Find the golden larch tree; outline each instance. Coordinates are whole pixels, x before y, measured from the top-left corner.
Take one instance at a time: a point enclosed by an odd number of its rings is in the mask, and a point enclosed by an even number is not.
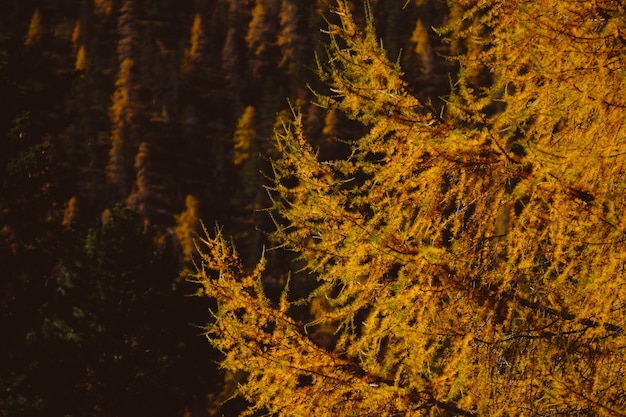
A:
[[[23,44],[27,47],[31,47],[38,43],[42,39],[43,35],[43,30],[41,14],[39,9],[35,9],[31,17],[30,21],[27,35]]]
[[[258,134],[256,126],[256,111],[254,106],[247,106],[238,121],[236,129],[233,138],[233,163],[237,166],[241,165],[250,157],[250,153]]]
[[[340,22],[329,25],[329,64],[319,70],[332,95],[318,95],[319,104],[361,123],[367,132],[359,139],[348,141],[350,152],[342,159],[322,159],[304,135],[301,115],[297,110],[274,139],[279,158],[273,161],[274,180],[269,189],[278,245],[298,253],[307,273],[319,284],[308,298],[292,300],[288,286],[278,299],[270,298],[263,289],[264,257],[252,272],[244,268],[235,250],[219,232],[197,241],[201,257],[196,278],[202,285],[201,293],[218,301],[206,335],[225,354],[221,366],[247,375],[238,392],[250,402],[249,414],[259,411],[286,416],[450,415],[473,416],[626,415],[625,345],[626,185],[625,119],[626,95],[622,86],[624,13],[618,2],[517,2],[497,0],[460,2],[456,20],[442,33],[465,48],[470,58],[459,56],[461,69],[442,116],[420,102],[403,81],[401,67],[387,58],[377,37],[369,9],[363,27],[356,26],[346,1],[338,1],[334,11]],[[324,301],[313,322],[296,321],[295,308]],[[317,325],[336,330],[331,343],[318,344],[312,336]]]
[[[420,69],[424,73],[430,73],[433,69],[433,52],[430,44],[428,32],[421,19],[418,19],[414,30],[411,37],[411,41],[415,46],[414,51],[419,60]]]
[[[193,239],[200,225],[200,220],[199,216],[200,212],[200,203],[197,197],[191,195],[187,195],[185,201],[185,210],[179,214],[175,216],[176,221],[176,225],[174,229],[184,260],[191,260],[194,252],[194,246]]]
[[[202,19],[200,14],[196,12],[190,32],[189,44],[184,53],[182,68],[183,73],[191,73],[195,68],[201,67],[206,45],[206,37],[202,25]]]
[[[267,48],[269,43],[274,43],[277,30],[277,0],[255,0],[251,19],[248,26],[248,30],[245,39],[249,49],[254,55],[259,56],[264,53]]]

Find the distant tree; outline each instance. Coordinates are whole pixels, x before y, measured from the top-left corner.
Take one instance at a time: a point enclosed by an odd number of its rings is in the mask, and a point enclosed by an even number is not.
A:
[[[182,67],[183,74],[191,72],[197,67],[202,65],[203,55],[205,54],[206,40],[202,24],[202,19],[199,13],[195,13],[194,20],[190,32],[189,45],[185,50]]]
[[[237,124],[233,139],[233,163],[237,166],[241,165],[250,157],[250,153],[258,135],[256,117],[256,111],[254,106],[247,106]]]
[[[233,138],[233,163],[236,169],[238,189],[233,190],[233,201],[238,210],[238,216],[236,220],[242,230],[243,235],[247,236],[248,244],[260,247],[258,234],[251,234],[249,228],[258,214],[254,211],[260,208],[260,202],[263,195],[260,186],[263,182],[261,153],[263,137],[261,133],[260,118],[254,106],[247,106],[239,119]],[[252,263],[257,262],[255,257]]]
[[[253,77],[258,78],[272,65],[275,65],[277,60],[277,37],[279,26],[278,9],[280,4],[278,0],[255,0],[251,19],[249,23],[245,39],[250,53],[249,64],[250,62],[250,71]]]
[[[450,22],[456,22],[459,18],[454,12],[458,2],[448,2],[440,0],[420,0],[411,4],[407,2],[403,8],[400,21],[406,20],[410,24],[403,26],[404,36],[396,41],[400,47],[398,55],[407,82],[416,95],[423,101],[441,109],[444,105],[444,97],[450,93],[450,84],[455,82],[458,69],[458,62],[453,58],[459,55],[452,47],[451,43],[445,41],[436,33],[435,29],[443,26]]]
[[[626,413],[625,293],[626,155],[623,151],[626,98],[619,73],[626,57],[623,39],[624,15],[618,3],[522,2],[466,1],[458,20],[450,20],[448,32],[465,46],[455,92],[447,100],[447,112],[441,117],[408,91],[399,66],[387,58],[374,31],[372,16],[368,11],[363,28],[355,24],[347,2],[338,1],[334,11],[341,22],[330,25],[330,65],[320,70],[333,95],[319,95],[319,105],[342,112],[368,129],[362,137],[351,142],[348,157],[324,160],[305,138],[299,112],[274,139],[280,157],[272,163],[275,177],[271,191],[277,243],[296,252],[318,286],[307,298],[292,300],[288,286],[280,297],[269,297],[264,287],[265,259],[248,271],[220,231],[199,241],[202,259],[196,278],[203,284],[202,293],[218,300],[213,322],[206,329],[212,344],[224,353],[223,368],[247,374],[237,392],[252,404],[247,415],[260,411],[278,415],[443,415],[482,416],[622,415]],[[295,311],[324,299],[311,323],[297,321]],[[334,339],[320,343],[313,335],[318,326],[335,328]]]
[[[132,167],[132,151],[138,144],[138,135],[136,121],[138,110],[138,86],[135,73],[135,56],[134,45],[138,36],[134,26],[134,2],[130,0],[125,0],[120,11],[117,28],[118,37],[117,54],[119,69],[109,113],[111,124],[111,145],[107,170],[109,180],[113,186],[115,194],[119,197],[127,195],[130,190]]]
[[[222,72],[223,76],[231,90],[234,103],[233,110],[234,114],[240,114],[243,110],[245,106],[242,101],[246,88],[245,82],[246,76],[245,72],[246,66],[245,58],[246,52],[246,38],[247,28],[245,24],[246,18],[250,16],[245,1],[237,0],[230,0],[229,4],[227,16],[228,27],[221,52]]]
[[[419,60],[420,69],[425,73],[430,73],[433,69],[433,52],[431,47],[428,33],[421,19],[418,19],[414,30],[411,37],[411,42],[413,42],[415,46],[414,50]]]
[[[68,202],[64,212],[63,219],[61,224],[65,227],[71,229],[77,225],[80,214],[80,207],[78,199],[76,196],[72,196]]]
[[[86,51],[84,45],[80,45],[77,52],[76,56],[75,65],[75,69],[78,71],[82,71],[85,69],[86,63]]]
[[[41,15],[38,8],[33,13],[31,18],[27,35],[23,45],[29,47],[33,46],[40,41],[43,36],[43,28],[42,26]]]
[[[268,47],[268,43],[275,42],[276,31],[278,22],[277,15],[277,0],[255,0],[251,18],[246,36],[246,41],[250,50],[257,56],[261,55]]]
[[[222,52],[222,68],[225,78],[230,81],[237,78],[239,63],[239,57],[237,41],[237,35],[235,29],[230,28],[227,33]]]
[[[277,44],[281,51],[280,67],[286,67],[286,71],[289,76],[300,80],[304,68],[302,67],[305,51],[310,44],[307,40],[306,36],[303,32],[303,21],[300,8],[297,3],[290,0],[281,0],[279,16],[280,30],[277,37]]]
[[[145,141],[140,143],[135,160],[136,179],[132,191],[126,199],[126,205],[149,219],[155,219],[157,215],[164,205],[164,199],[160,192],[160,188],[154,178],[155,175],[154,168],[151,164],[152,153],[149,143]]]
[[[96,14],[104,16],[111,14],[113,5],[112,4],[112,0],[94,0],[94,6]]]
[[[191,260],[195,248],[193,243],[200,224],[199,212],[200,213],[199,201],[194,195],[187,195],[185,202],[185,209],[183,212],[176,216],[176,222],[175,233],[177,237],[184,260]]]

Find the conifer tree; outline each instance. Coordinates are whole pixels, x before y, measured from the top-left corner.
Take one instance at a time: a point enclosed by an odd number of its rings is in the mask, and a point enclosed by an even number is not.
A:
[[[71,229],[77,225],[80,214],[80,207],[78,199],[76,196],[72,196],[67,203],[67,205],[64,211],[63,219],[61,223],[63,227]]]
[[[83,35],[82,31],[81,30],[81,19],[77,19],[74,25],[74,28],[72,32],[71,38],[72,48],[75,52],[78,48],[80,43],[79,41]]]
[[[275,178],[270,190],[277,230],[273,236],[280,245],[295,251],[318,286],[308,298],[293,301],[287,286],[279,298],[269,298],[263,287],[264,258],[249,272],[219,230],[198,242],[203,261],[197,275],[204,294],[217,300],[218,306],[206,331],[212,343],[225,354],[221,366],[247,375],[238,392],[251,403],[249,414],[259,410],[278,415],[459,415],[463,416],[556,415],[624,415],[626,411],[624,286],[626,203],[626,155],[623,151],[625,95],[619,70],[626,56],[623,39],[624,15],[616,2],[523,2],[495,1],[463,2],[459,20],[451,21],[447,31],[467,46],[455,91],[448,99],[447,114],[433,113],[408,90],[398,64],[388,59],[375,33],[371,13],[367,12],[363,28],[354,24],[347,1],[338,1],[335,11],[341,23],[330,25],[330,65],[319,71],[333,95],[318,95],[320,105],[341,111],[368,129],[365,135],[349,143],[348,157],[323,160],[303,135],[302,118],[298,111],[274,139],[280,156],[273,164]],[[313,323],[295,320],[294,310],[323,298],[326,305]],[[317,326],[330,326],[336,330],[333,343],[317,344],[311,335]],[[476,78],[483,68],[491,72],[490,78]]]
[[[112,126],[111,131],[111,145],[107,170],[109,180],[114,187],[114,191],[119,197],[127,194],[130,190],[130,180],[132,169],[132,149],[138,145],[137,126],[133,123],[137,116],[138,105],[137,86],[135,79],[135,57],[134,44],[137,37],[134,26],[134,2],[130,0],[125,0],[121,8],[117,28],[118,38],[117,52],[119,63],[119,69],[111,105],[109,111]]]
[[[182,68],[183,73],[189,73],[202,64],[203,55],[206,42],[205,35],[202,26],[202,19],[199,13],[195,13],[194,20],[191,28],[189,45],[185,50]]]
[[[277,38],[277,43],[281,50],[282,56],[279,65],[280,67],[288,66],[287,73],[293,76],[297,75],[298,71],[297,63],[301,62],[304,49],[307,45],[306,39],[301,32],[301,19],[299,13],[298,5],[294,2],[290,0],[282,0],[281,2],[279,15],[280,31]]]
[[[421,70],[425,73],[430,73],[432,70],[433,62],[433,52],[428,37],[428,33],[421,19],[418,19],[414,30],[411,39],[415,46],[414,50],[419,60]]]
[[[247,106],[239,120],[234,134],[233,141],[234,154],[233,155],[233,162],[235,166],[241,165],[250,157],[250,153],[257,135],[256,122],[256,111],[254,106]]]
[[[187,195],[185,201],[185,209],[183,212],[176,216],[176,222],[175,233],[178,240],[183,257],[186,260],[190,260],[194,252],[194,247],[193,240],[199,226],[199,201],[194,195]]]
[[[269,65],[275,65],[277,49],[276,46],[279,20],[278,15],[278,9],[280,5],[278,0],[255,0],[251,18],[245,38],[250,54],[251,72],[254,78],[259,78]]]
[[[261,194],[259,187],[262,181],[262,177],[260,173],[260,142],[262,137],[259,132],[259,117],[254,106],[247,106],[239,120],[233,138],[233,163],[238,170],[240,188],[233,193],[233,197],[237,202],[237,206],[244,210],[244,223],[249,223],[252,210],[258,208],[258,199]]]
[[[75,68],[77,71],[81,71],[85,70],[86,62],[87,61],[86,56],[86,51],[84,45],[80,45],[77,52],[76,57],[75,64]]]
[[[28,33],[24,42],[24,45],[28,47],[34,46],[36,43],[40,41],[43,35],[43,31],[41,19],[41,15],[38,8],[33,13],[30,22],[29,26]]]
[[[158,199],[157,194],[152,176],[152,168],[150,165],[150,147],[148,143],[144,141],[139,146],[135,161],[136,178],[132,193],[128,197],[126,201],[128,206],[142,215],[147,216]]]
[[[276,0],[255,0],[254,7],[252,11],[252,17],[249,24],[246,36],[246,41],[250,50],[257,56],[262,54],[276,35],[276,29],[277,23],[276,14],[277,4]]]
[[[246,16],[244,4],[241,0],[233,0],[229,2],[227,18],[228,22],[228,28],[221,53],[222,70],[223,76],[232,92],[232,98],[234,102],[233,108],[234,114],[240,114],[244,108],[242,101],[243,92],[246,90],[244,82],[245,78],[243,57],[246,49],[245,30],[245,26],[244,22]]]

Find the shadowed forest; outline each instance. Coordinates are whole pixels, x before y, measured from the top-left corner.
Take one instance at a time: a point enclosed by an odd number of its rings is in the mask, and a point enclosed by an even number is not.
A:
[[[626,285],[626,132],[625,121],[626,11],[618,1],[544,1],[346,0],[201,0],[178,2],[167,0],[5,0],[0,20],[0,416],[211,416],[232,415],[337,416],[626,415]]]
[[[273,228],[268,214],[256,210],[269,206],[263,173],[275,151],[269,141],[279,114],[289,111],[289,101],[306,111],[308,135],[321,144],[336,136],[355,136],[346,118],[315,105],[310,87],[321,88],[315,58],[326,59],[328,4],[323,1],[300,2],[289,0],[134,1],[98,0],[48,2],[13,0],[3,2],[0,18],[0,265],[2,277],[0,289],[0,369],[0,414],[4,416],[69,416],[182,415],[185,409],[204,408],[207,395],[212,394],[215,413],[229,379],[217,370],[216,355],[197,326],[209,321],[210,301],[190,296],[197,288],[184,279],[194,251],[192,241],[201,219],[210,227],[217,222],[237,241],[242,252],[256,258],[269,239],[264,231]],[[419,48],[438,48],[429,44],[428,27],[440,25],[449,12],[443,0],[419,5],[394,1],[372,2],[387,49],[407,63],[412,83],[433,97],[449,83],[444,71],[425,77],[420,65]],[[274,276],[281,276],[290,265],[289,256],[276,254]],[[361,3],[354,10],[363,15]]]

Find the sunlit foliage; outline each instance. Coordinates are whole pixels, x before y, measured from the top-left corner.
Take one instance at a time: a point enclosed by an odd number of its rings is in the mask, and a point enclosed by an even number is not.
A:
[[[304,136],[299,112],[274,139],[280,156],[273,164],[275,177],[271,192],[278,244],[299,253],[306,271],[320,284],[307,300],[291,300],[288,287],[277,301],[269,299],[263,288],[264,259],[252,272],[245,271],[233,247],[219,233],[198,242],[203,261],[197,276],[205,294],[218,300],[213,322],[207,329],[211,342],[224,353],[223,367],[249,375],[238,392],[251,402],[250,412],[261,410],[280,415],[623,415],[626,411],[624,342],[625,185],[623,60],[626,56],[623,39],[624,15],[619,2],[519,2],[495,1],[462,4],[444,34],[456,45],[461,70],[444,113],[434,112],[406,88],[399,66],[388,59],[376,35],[369,11],[362,28],[355,24],[347,4],[339,0],[335,12],[341,23],[328,25],[330,65],[319,70],[331,93],[318,96],[320,106],[340,111],[368,129],[360,139],[348,142],[350,151],[344,159],[322,160]],[[327,306],[314,322],[300,323],[293,318],[294,307],[323,299]],[[321,347],[309,336],[319,324],[336,329],[333,343]]]
[[[190,72],[197,66],[202,63],[203,54],[206,42],[205,36],[202,27],[202,19],[200,15],[196,13],[191,30],[189,44],[188,48],[185,49],[184,57],[182,67],[182,71],[186,73]]]
[[[244,161],[250,157],[250,153],[251,147],[257,133],[255,127],[256,109],[252,106],[247,106],[238,121],[236,131],[235,129],[233,140],[233,163],[237,166],[242,165]]]
[[[34,45],[42,39],[43,35],[43,31],[41,19],[41,14],[37,8],[33,13],[30,22],[29,26],[28,33],[24,42],[24,46],[30,47]]]

